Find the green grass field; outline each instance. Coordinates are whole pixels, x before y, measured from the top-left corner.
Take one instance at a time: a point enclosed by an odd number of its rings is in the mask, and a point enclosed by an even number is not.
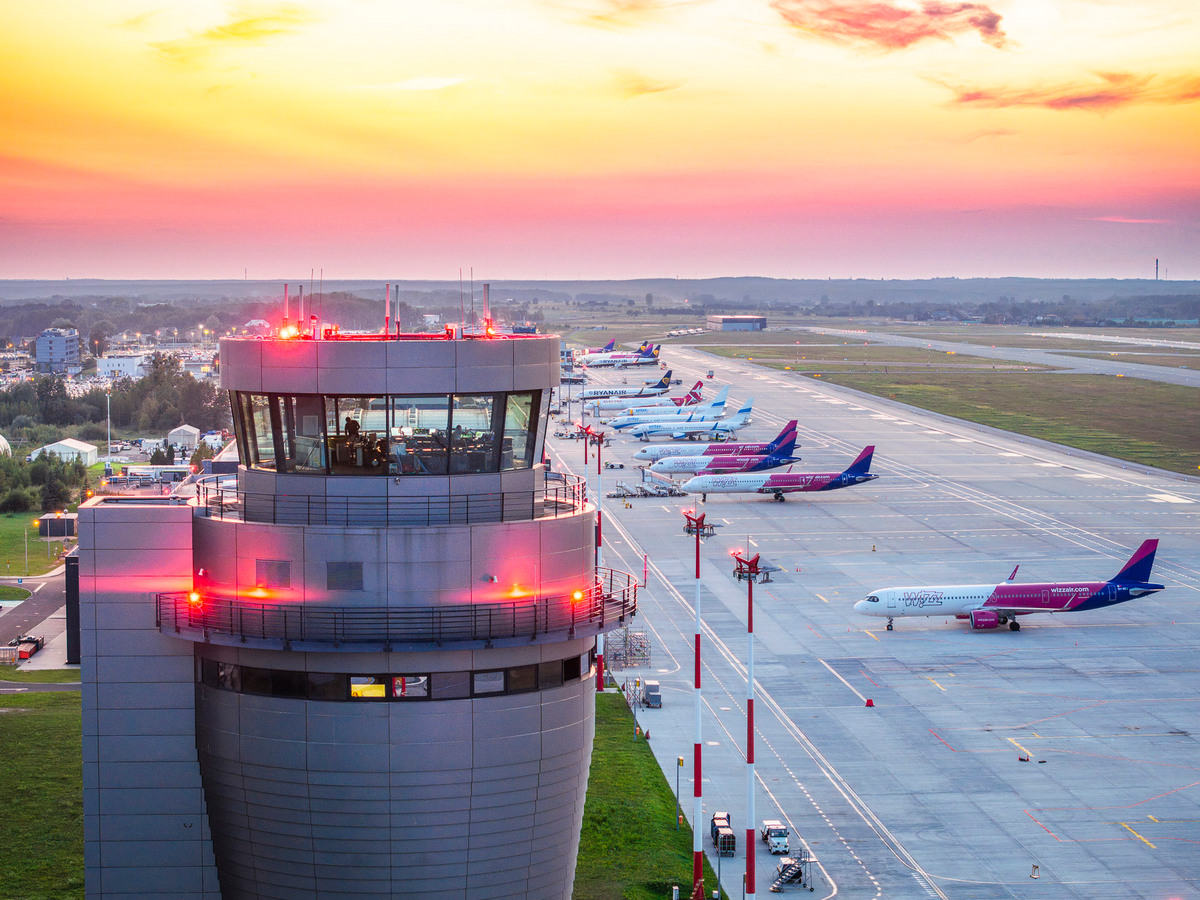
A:
[[[947,415],[1137,463],[1192,475],[1200,470],[1200,417],[1193,412],[1200,404],[1200,397],[1193,388],[1129,378],[1045,373],[1015,373],[989,372],[860,374],[828,372],[821,379]]]
[[[59,552],[63,545],[62,541],[52,541],[49,546],[50,556],[47,560],[47,542],[39,536],[35,522],[40,512],[0,514],[0,575],[18,576],[43,574],[59,565]],[[28,573],[26,569],[26,547],[28,555]]]
[[[0,895],[11,900],[79,900],[83,895],[83,839],[80,694],[74,691],[50,693],[0,695],[0,796],[4,797],[4,809],[0,816]]]
[[[670,897],[671,885],[679,885],[682,898],[690,896],[692,864],[692,832],[686,821],[676,832],[674,787],[668,784],[646,741],[634,739],[634,720],[621,692],[607,692],[596,697],[596,731],[573,897],[577,900],[654,900]],[[709,897],[716,883],[715,874],[705,860],[705,881]],[[681,784],[691,798],[686,779]]]
[[[0,895],[7,900],[81,900],[83,893],[83,850],[80,693],[0,694],[0,794],[6,801],[0,820]],[[634,721],[622,695],[612,691],[597,696],[596,733],[574,892],[575,900],[659,900],[670,896],[670,886],[679,884],[683,898],[690,894],[692,833],[686,821],[675,830],[675,797],[644,739],[634,740]],[[0,680],[17,681],[68,682],[79,680],[77,669],[18,673],[6,666],[0,668]],[[710,894],[716,878],[706,860],[705,877]]]
[[[971,368],[1035,370],[1045,368],[1012,361],[1005,361],[959,353],[927,350],[919,348],[857,343],[809,346],[707,347],[699,348],[718,356],[744,359],[775,368],[786,368],[803,371],[826,371],[833,367],[840,369],[897,367],[947,370]]]

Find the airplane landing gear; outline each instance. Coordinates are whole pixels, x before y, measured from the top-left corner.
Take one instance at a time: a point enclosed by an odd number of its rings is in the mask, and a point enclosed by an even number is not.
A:
[[[1020,630],[1020,623],[1015,618],[1009,622],[1009,626],[1010,630],[1015,632]]]
[[[893,617],[889,616],[887,621],[886,630],[891,631],[893,630]]]
[[[775,501],[780,502],[785,502],[785,497],[783,493],[779,491],[774,492],[774,497]]]
[[[705,503],[706,502],[707,494],[702,492],[701,497],[701,503]]]

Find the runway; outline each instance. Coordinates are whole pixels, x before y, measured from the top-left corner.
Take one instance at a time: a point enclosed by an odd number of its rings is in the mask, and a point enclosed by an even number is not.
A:
[[[745,731],[746,585],[734,579],[729,550],[747,547],[781,570],[755,589],[756,819],[782,818],[815,858],[815,898],[1170,898],[1200,893],[1200,629],[1200,480],[1146,470],[916,410],[791,375],[672,346],[666,361],[687,385],[714,367],[713,388],[731,383],[730,406],[754,396],[754,422],[739,438],[767,440],[791,417],[799,420],[798,472],[841,471],[866,444],[875,444],[874,482],[827,493],[790,495],[785,504],[755,495],[711,495],[703,508],[718,532],[702,545],[704,819],[698,824],[715,867],[706,818],[716,808],[732,812],[738,855],[720,860],[723,886],[731,897],[741,896],[746,820]],[[662,683],[663,708],[637,713],[672,788],[678,755],[684,756],[681,809],[691,818],[693,576],[694,540],[683,533],[683,515],[699,498],[640,498],[604,502],[604,565],[649,575],[636,626],[651,636],[653,657],[648,669],[616,672],[618,680],[650,676]],[[855,615],[850,606],[873,589],[889,585],[1001,581],[1020,562],[1018,581],[1108,579],[1144,538],[1161,539],[1153,577],[1166,591],[1098,612],[1026,617],[1021,631],[975,631],[953,618],[902,619],[887,633],[884,620]],[[591,475],[593,491],[607,492],[616,480],[636,481],[633,438],[616,437],[603,457],[630,467]],[[583,454],[578,442],[550,440],[556,468],[580,472]],[[777,860],[757,844],[757,894],[766,895]],[[647,366],[594,377],[593,384],[640,381],[653,373]]]

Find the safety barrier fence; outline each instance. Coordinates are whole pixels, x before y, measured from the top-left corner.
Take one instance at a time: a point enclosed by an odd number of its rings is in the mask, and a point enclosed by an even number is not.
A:
[[[546,477],[543,487],[529,491],[459,494],[432,496],[339,496],[275,494],[249,492],[225,484],[229,476],[210,476],[196,482],[198,514],[210,518],[288,525],[330,525],[350,527],[414,527],[523,521],[577,514],[586,504],[586,484],[581,477],[552,474]]]
[[[422,644],[439,645],[517,639],[535,640],[546,635],[583,636],[602,633],[619,626],[636,612],[638,580],[629,573],[600,567],[593,585],[569,594],[526,598],[507,602],[418,607],[351,607],[309,603],[265,603],[249,598],[220,596],[194,592],[174,592],[157,594],[157,624],[161,631],[196,640],[227,644],[246,643],[287,648],[292,644],[340,646],[357,644],[379,646]]]

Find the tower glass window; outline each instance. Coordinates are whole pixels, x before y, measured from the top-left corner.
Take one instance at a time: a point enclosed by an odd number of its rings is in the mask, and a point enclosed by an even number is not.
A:
[[[251,468],[298,474],[411,476],[419,475],[476,474],[530,468],[538,457],[538,445],[546,432],[540,390],[443,395],[326,396],[313,394],[286,395],[234,392],[231,398],[242,455]]]

